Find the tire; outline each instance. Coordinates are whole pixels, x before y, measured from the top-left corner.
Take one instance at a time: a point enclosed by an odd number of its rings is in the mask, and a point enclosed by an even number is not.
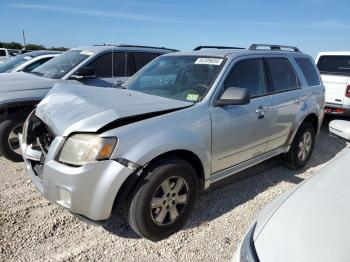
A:
[[[14,162],[22,162],[23,160],[20,150],[18,139],[16,136],[18,133],[22,131],[23,124],[25,120],[25,118],[14,118],[12,119],[7,119],[0,123],[0,154],[9,160],[10,160]],[[12,138],[9,137],[11,136]]]
[[[178,159],[167,159],[156,163],[144,171],[145,176],[139,183],[135,190],[129,196],[124,207],[127,221],[131,227],[136,233],[145,238],[153,241],[157,241],[165,238],[176,232],[183,227],[193,210],[196,201],[198,190],[198,181],[196,173],[192,166],[188,162]],[[177,193],[177,186],[182,184]],[[153,201],[155,207],[150,207]],[[167,190],[167,184],[170,190]]]
[[[302,169],[306,165],[310,158],[312,154],[315,142],[315,132],[314,128],[312,124],[308,122],[302,123],[297,132],[292,143],[289,151],[285,154],[283,156],[284,161],[286,166],[292,169],[297,170]],[[305,138],[308,137],[308,139]]]

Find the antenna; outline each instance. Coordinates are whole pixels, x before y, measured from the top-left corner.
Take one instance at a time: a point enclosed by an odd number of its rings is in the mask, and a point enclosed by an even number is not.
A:
[[[26,50],[26,43],[25,32],[23,28],[22,32],[23,42],[23,48],[21,49]]]

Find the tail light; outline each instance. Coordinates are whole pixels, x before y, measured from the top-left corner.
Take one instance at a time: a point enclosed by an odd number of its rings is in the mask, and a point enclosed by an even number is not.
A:
[[[345,93],[346,97],[350,98],[350,85],[348,85],[346,91],[346,95]]]

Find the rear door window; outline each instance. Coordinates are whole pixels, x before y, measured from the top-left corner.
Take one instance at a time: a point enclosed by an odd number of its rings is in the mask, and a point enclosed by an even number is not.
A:
[[[268,58],[267,61],[271,77],[271,86],[273,93],[285,92],[286,91],[297,89],[299,85],[299,81],[295,71],[294,70],[294,69],[288,60],[289,59],[283,58]]]
[[[5,50],[0,50],[0,56],[6,56],[6,54]]]
[[[326,55],[320,57],[317,64],[319,71],[324,74],[345,75],[350,75],[350,56],[338,56]]]
[[[295,60],[303,73],[308,85],[311,86],[315,86],[320,85],[320,82],[318,74],[312,62],[307,58],[296,58]]]
[[[127,57],[127,76],[131,76],[141,69],[141,68],[154,59],[159,55],[155,53],[139,52],[128,52]]]
[[[99,78],[125,77],[125,53],[120,52],[116,52],[114,53],[110,52],[102,55],[98,57],[87,66],[95,69],[96,77]],[[112,59],[112,53],[113,55],[113,62]]]
[[[251,97],[256,97],[261,96],[266,94],[265,76],[263,63],[262,59],[250,59],[248,60],[244,60],[237,63],[232,69],[225,81],[224,85],[226,88],[231,87],[245,88],[249,90]]]

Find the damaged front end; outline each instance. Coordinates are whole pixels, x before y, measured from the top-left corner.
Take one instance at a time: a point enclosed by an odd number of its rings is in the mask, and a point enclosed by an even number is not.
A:
[[[42,180],[43,169],[47,154],[48,154],[50,146],[55,138],[55,135],[51,131],[48,126],[37,117],[35,115],[35,109],[28,117],[23,127],[23,132],[20,139],[21,143],[22,155],[27,164],[30,164],[36,176],[40,177]]]
[[[92,220],[97,221],[108,219],[111,213],[115,199],[125,181],[136,172],[135,168],[139,170],[137,165],[130,165],[130,162],[118,160],[108,159],[97,161],[88,161],[82,165],[74,165],[65,163],[61,161],[67,142],[73,135],[66,138],[55,134],[41,119],[36,116],[34,110],[27,119],[23,129],[23,133],[19,135],[20,144],[27,171],[33,182],[41,193],[50,201],[74,213]],[[72,154],[76,151],[71,150]]]

